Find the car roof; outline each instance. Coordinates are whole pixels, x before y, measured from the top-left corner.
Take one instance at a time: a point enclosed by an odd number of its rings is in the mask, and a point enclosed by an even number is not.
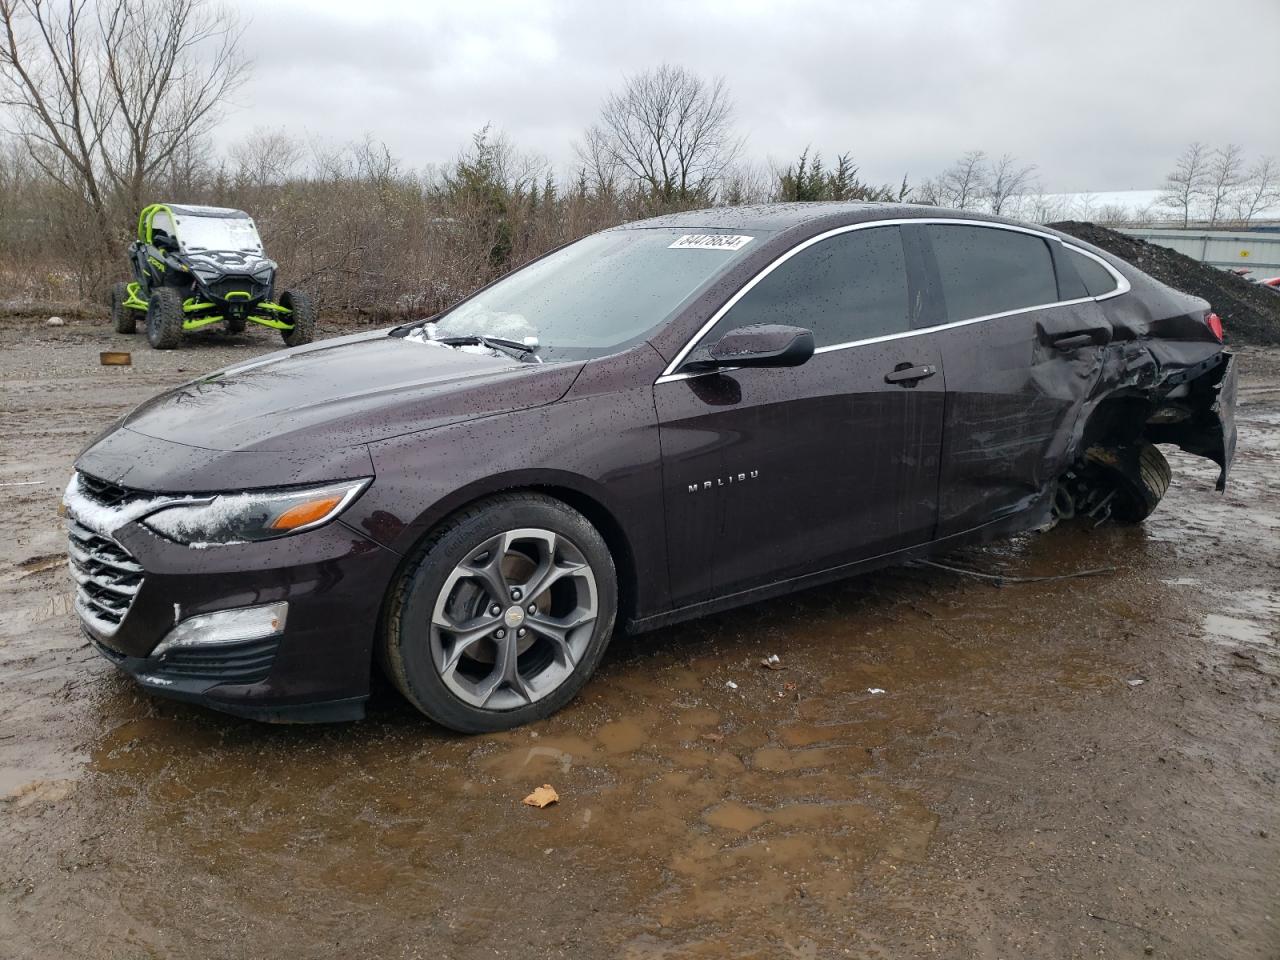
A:
[[[1019,226],[1018,221],[973,211],[964,211],[917,204],[901,203],[839,201],[774,203],[732,207],[714,207],[669,214],[625,224],[615,229],[691,228],[696,229],[736,229],[779,232],[817,222],[830,228],[863,221],[933,217],[980,220]]]
[[[204,217],[223,219],[251,219],[247,213],[238,209],[186,204],[164,203],[174,215]]]

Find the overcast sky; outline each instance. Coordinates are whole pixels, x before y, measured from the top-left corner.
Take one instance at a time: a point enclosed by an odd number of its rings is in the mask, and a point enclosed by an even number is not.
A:
[[[540,153],[566,172],[573,159],[572,142],[595,116],[603,96],[627,75],[666,61],[727,80],[750,157],[784,161],[810,143],[828,156],[849,150],[866,178],[879,181],[929,177],[966,149],[1013,153],[1039,165],[1040,182],[1049,192],[1154,187],[1189,140],[1241,143],[1250,155],[1280,154],[1280,0],[1236,0],[1229,4],[1167,0],[969,0],[908,3],[877,0],[798,4],[736,0],[724,3],[670,2],[387,2],[380,0],[234,0],[250,23],[244,43],[256,66],[223,125],[233,139],[264,126],[338,142],[372,134],[412,168],[446,160],[486,121],[507,132],[519,147]]]

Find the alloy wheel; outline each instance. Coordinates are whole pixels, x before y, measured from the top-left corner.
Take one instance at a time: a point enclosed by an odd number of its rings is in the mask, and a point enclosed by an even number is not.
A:
[[[581,550],[565,536],[542,528],[521,528],[495,535],[469,551],[445,580],[434,605],[430,625],[430,647],[433,664],[448,689],[466,704],[488,710],[509,710],[535,702],[555,690],[570,677],[589,644],[598,615],[598,600],[595,575]]]

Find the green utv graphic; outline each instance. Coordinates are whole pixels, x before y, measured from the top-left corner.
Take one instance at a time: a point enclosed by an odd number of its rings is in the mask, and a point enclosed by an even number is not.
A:
[[[135,333],[137,321],[144,320],[149,343],[156,349],[178,348],[183,334],[223,322],[230,332],[242,332],[250,322],[279,331],[287,347],[312,342],[317,314],[310,296],[298,289],[286,290],[275,296],[274,286],[277,264],[266,256],[255,223],[247,213],[234,209],[158,202],[144,207],[138,217],[137,236],[128,251],[134,280],[113,285],[110,302],[112,322],[117,333]]]

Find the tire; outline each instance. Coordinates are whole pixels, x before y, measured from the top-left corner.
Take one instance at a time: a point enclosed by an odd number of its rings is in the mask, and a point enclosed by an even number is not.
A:
[[[1111,448],[1093,447],[1086,454],[1086,460],[1106,473],[1115,493],[1110,505],[1110,517],[1120,523],[1133,524],[1142,522],[1153,512],[1167,492],[1172,478],[1171,469],[1165,457],[1155,445],[1145,441],[1140,441],[1135,444]]]
[[[123,305],[128,297],[128,283],[120,282],[112,286],[109,299],[111,319],[115,332],[122,334],[134,334],[136,330],[137,312]]]
[[[299,346],[313,341],[316,323],[316,312],[314,304],[310,296],[301,290],[285,290],[279,298],[280,304],[290,309],[293,325],[292,330],[282,330],[281,335],[287,347]]]
[[[156,349],[175,349],[180,345],[183,329],[184,314],[182,297],[178,291],[169,287],[158,287],[152,291],[148,304],[147,317],[147,337],[152,347]]]
[[[385,672],[406,699],[431,720],[456,732],[477,733],[505,730],[549,716],[569,702],[596,669],[611,639],[618,604],[614,561],[602,537],[584,516],[560,501],[537,493],[512,493],[485,499],[447,519],[411,554],[388,599],[379,653]],[[555,569],[554,584],[542,591],[535,584]],[[475,574],[493,562],[501,576]],[[508,591],[504,603],[494,603],[495,588]],[[516,592],[532,585],[533,597]]]

